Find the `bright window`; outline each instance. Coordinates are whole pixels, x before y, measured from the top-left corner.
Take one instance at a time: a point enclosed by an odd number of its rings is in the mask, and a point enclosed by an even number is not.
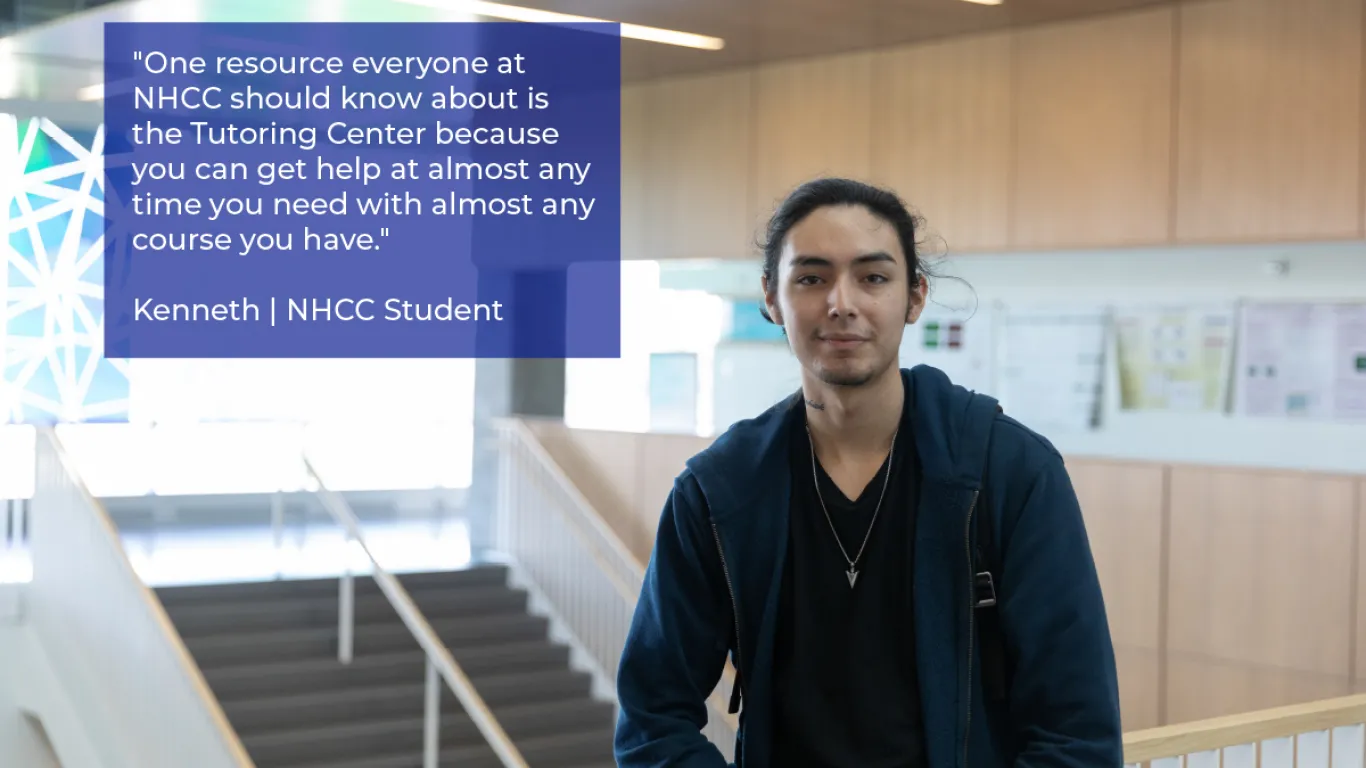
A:
[[[308,487],[300,456],[305,449],[326,483],[339,489],[463,488],[470,485],[475,363],[471,360],[111,360],[103,358],[102,292],[103,132],[69,133],[49,121],[0,114],[0,498],[25,498],[33,493],[34,430],[11,422],[61,421],[60,433],[94,493],[104,495],[258,492]]]
[[[570,359],[566,365],[565,422],[571,428],[634,432],[649,432],[651,420],[650,383],[651,355],[657,353],[691,353],[697,355],[697,425],[711,425],[711,387],[703,384],[711,380],[713,351],[722,334],[726,307],[722,298],[697,291],[661,289],[659,263],[652,261],[626,261],[621,264],[622,334],[620,359]]]

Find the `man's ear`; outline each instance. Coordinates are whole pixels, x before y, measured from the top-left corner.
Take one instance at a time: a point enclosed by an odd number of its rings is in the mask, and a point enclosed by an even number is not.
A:
[[[926,299],[928,292],[928,283],[924,275],[919,275],[917,281],[917,287],[911,292],[906,319],[906,324],[913,324],[917,322],[922,313],[926,303]]]
[[[782,326],[783,322],[780,309],[776,301],[776,296],[770,289],[766,275],[761,280],[761,288],[763,292],[765,309],[768,314],[770,321],[777,325]]]

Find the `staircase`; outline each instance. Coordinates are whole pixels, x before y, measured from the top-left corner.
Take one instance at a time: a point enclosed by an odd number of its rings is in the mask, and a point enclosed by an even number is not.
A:
[[[356,577],[354,659],[348,666],[338,661],[339,581],[330,579],[158,588],[160,599],[258,768],[422,768],[425,656],[373,579]],[[590,675],[571,669],[568,648],[548,640],[548,620],[529,614],[527,593],[509,586],[505,566],[483,565],[462,571],[405,575],[398,577],[531,768],[607,768],[612,765],[613,705],[592,698]],[[449,689],[443,683],[440,767],[498,768],[501,763]]]

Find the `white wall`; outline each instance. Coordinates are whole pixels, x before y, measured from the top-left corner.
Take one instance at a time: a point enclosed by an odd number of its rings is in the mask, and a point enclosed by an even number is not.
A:
[[[100,767],[100,759],[87,738],[82,723],[70,706],[42,650],[24,619],[23,604],[24,585],[0,584],[0,765],[21,768]]]
[[[963,278],[971,285],[976,297],[953,280],[939,281],[931,300],[954,310],[1001,302],[1012,308],[1167,303],[1200,303],[1242,299],[1337,300],[1366,298],[1366,244],[1354,243],[1090,252],[954,256],[936,264],[941,273]],[[1064,453],[1099,457],[1358,473],[1366,473],[1366,424],[1255,419],[1223,414],[1160,414],[1119,412],[1113,379],[1107,383],[1101,427],[1093,432],[1048,434]],[[757,295],[759,265],[755,261],[706,264],[663,264],[661,280],[665,288],[706,290],[725,296],[752,298]],[[1267,268],[1271,262],[1283,262],[1286,269],[1278,274]]]
[[[19,689],[17,658],[18,633],[22,632],[19,598],[22,587],[15,585],[0,585],[0,765],[39,768],[57,768],[54,755],[46,753],[46,746],[37,736],[21,710],[16,699]]]

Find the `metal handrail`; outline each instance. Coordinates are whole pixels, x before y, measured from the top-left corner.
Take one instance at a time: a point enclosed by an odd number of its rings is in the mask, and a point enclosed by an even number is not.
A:
[[[437,768],[439,747],[439,679],[443,679],[457,697],[474,723],[507,768],[530,768],[527,763],[465,674],[398,579],[381,566],[365,542],[357,516],[343,496],[328,488],[305,453],[302,458],[305,469],[317,486],[316,493],[325,508],[345,531],[348,541],[356,543],[368,559],[374,580],[427,655],[424,733],[424,768]],[[354,583],[348,561],[341,582],[341,598],[339,655],[343,663],[349,663],[352,652],[354,624]]]
[[[645,566],[631,551],[620,537],[601,516],[546,449],[524,419],[512,417],[495,420],[498,424],[509,428],[572,502],[579,517],[580,521],[568,520],[572,524],[579,521],[588,524],[606,543],[614,555],[631,569],[637,593],[624,589],[617,578],[611,579],[626,600],[633,602],[639,599],[638,590],[644,580]],[[730,713],[728,705],[718,693],[714,692],[707,699],[708,706],[735,732],[739,729],[739,718]],[[722,678],[729,688],[735,686],[735,669],[728,658],[723,668]]]

